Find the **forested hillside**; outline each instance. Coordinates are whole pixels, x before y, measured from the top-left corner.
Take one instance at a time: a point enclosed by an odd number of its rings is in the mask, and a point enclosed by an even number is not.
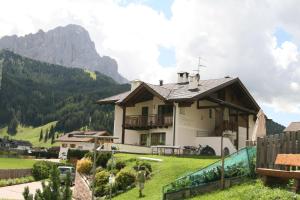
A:
[[[117,84],[113,79],[96,72],[96,79],[87,72],[82,69],[72,68],[67,68],[62,66],[50,64],[26,58],[8,51],[0,51],[0,70],[2,67],[2,77],[0,93],[0,126],[9,125],[10,128],[18,124],[35,126],[39,126],[53,121],[57,121],[56,130],[65,132],[75,130],[90,124],[90,129],[107,129],[112,132],[113,122],[113,108],[110,106],[101,106],[94,104],[97,99],[116,94],[129,89],[129,85],[126,84],[122,85]]]

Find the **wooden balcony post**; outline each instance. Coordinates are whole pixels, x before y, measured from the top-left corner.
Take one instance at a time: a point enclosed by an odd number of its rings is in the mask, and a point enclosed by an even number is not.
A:
[[[237,109],[236,121],[237,125],[236,134],[236,147],[238,151],[239,143],[239,112]]]
[[[124,144],[125,142],[125,125],[126,111],[126,106],[122,106],[123,113],[122,122],[122,136],[121,143]]]
[[[246,124],[247,122],[246,129],[246,139],[249,140],[249,116],[247,113],[247,118],[246,121],[247,121]]]

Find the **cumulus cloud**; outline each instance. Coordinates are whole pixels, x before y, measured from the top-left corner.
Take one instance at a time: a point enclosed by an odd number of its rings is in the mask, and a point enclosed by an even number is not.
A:
[[[299,79],[300,75],[299,59],[300,29],[298,23],[300,8],[297,0],[286,1],[274,0],[246,0],[242,1],[228,0],[224,1],[198,0],[191,0],[187,1],[175,0],[171,6],[172,16],[167,19],[163,13],[141,3],[127,3],[125,7],[120,0],[113,1],[105,0],[101,1],[93,0],[53,0],[49,1],[29,0],[25,1],[11,0],[2,3],[0,10],[0,36],[14,34],[23,35],[31,32],[35,32],[39,29],[48,30],[57,26],[75,23],[83,26],[89,31],[99,53],[113,57],[118,61],[120,73],[130,80],[139,78],[156,84],[160,78],[166,82],[176,80],[176,71],[181,70],[191,71],[196,68],[199,55],[203,58],[203,64],[208,67],[201,69],[201,78],[212,78],[223,77],[227,75],[240,77],[250,90],[259,103],[273,107],[274,109],[300,113]],[[176,67],[162,67],[158,61],[160,47],[173,48],[176,55]],[[292,35],[292,40],[277,44],[277,39],[273,32],[278,26]]]

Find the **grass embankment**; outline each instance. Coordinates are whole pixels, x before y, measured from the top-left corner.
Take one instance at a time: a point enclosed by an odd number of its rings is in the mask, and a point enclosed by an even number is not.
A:
[[[188,173],[204,167],[217,160],[216,158],[199,157],[191,158],[172,157],[162,156],[155,156],[145,155],[143,157],[159,158],[163,160],[162,162],[150,162],[153,169],[153,175],[151,179],[146,182],[144,191],[145,197],[141,198],[144,200],[162,200],[162,188],[163,186]],[[208,193],[191,198],[191,200],[261,200],[300,200],[300,196],[285,189],[281,188],[273,188],[265,187],[260,180],[248,180],[250,181],[240,185],[234,186],[223,191],[219,190],[211,193]],[[138,188],[134,188],[126,192],[117,196],[112,199],[119,200],[131,200],[138,199]],[[132,168],[136,161],[130,162],[130,159],[140,157],[144,155],[125,154],[116,154],[117,159],[128,160],[126,168]]]
[[[214,158],[201,157],[193,158],[186,158],[176,157],[148,155],[144,155],[145,157],[158,158],[164,160],[161,162],[150,162],[152,166],[153,171],[153,175],[151,179],[146,182],[144,192],[146,196],[141,199],[146,200],[162,200],[162,187],[167,184],[173,181],[183,175],[196,170],[204,167],[217,160]],[[125,193],[118,195],[113,199],[119,200],[138,199],[138,190],[139,189],[135,188]],[[128,160],[133,158],[137,158],[143,156],[143,155],[125,154],[116,154],[116,157],[123,160]],[[128,162],[126,167],[131,168],[136,162]]]
[[[7,127],[0,129],[0,135],[1,137],[5,136],[9,136],[11,139],[24,140],[31,142],[33,146],[38,147],[43,147],[60,146],[57,143],[51,144],[51,138],[46,141],[48,142],[40,141],[39,140],[41,130],[43,130],[44,136],[47,129],[50,130],[50,128],[53,124],[53,126],[58,122],[52,122],[50,123],[49,123],[39,127],[28,127],[18,126],[17,133],[14,135],[13,136],[8,134],[7,131]]]
[[[36,160],[31,159],[13,158],[0,158],[0,169],[28,169],[32,168]]]
[[[223,191],[217,191],[210,193],[194,197],[190,200],[246,200],[299,200],[300,196],[296,194],[285,189],[275,188],[265,187],[260,180],[255,180],[257,181],[251,181],[240,185],[234,186],[231,188],[227,189]]]

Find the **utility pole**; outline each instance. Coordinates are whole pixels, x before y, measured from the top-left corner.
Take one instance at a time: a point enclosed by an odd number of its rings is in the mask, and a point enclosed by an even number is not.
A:
[[[221,110],[222,117],[221,120],[222,118],[221,132],[222,130],[221,135],[221,184],[220,182],[221,186],[222,191],[224,188],[224,176],[225,172],[224,165],[224,146],[223,148],[224,144],[224,127],[223,123],[224,117],[224,107],[222,107]]]
[[[95,198],[94,193],[95,195],[95,183],[96,165],[97,151],[101,152],[101,148],[104,146],[103,144],[101,145],[97,148],[98,144],[98,140],[101,139],[119,139],[118,137],[112,136],[106,136],[88,135],[73,135],[74,137],[83,138],[94,138],[94,142],[93,153],[94,154],[93,161],[93,165],[92,186],[92,200],[96,199]]]

